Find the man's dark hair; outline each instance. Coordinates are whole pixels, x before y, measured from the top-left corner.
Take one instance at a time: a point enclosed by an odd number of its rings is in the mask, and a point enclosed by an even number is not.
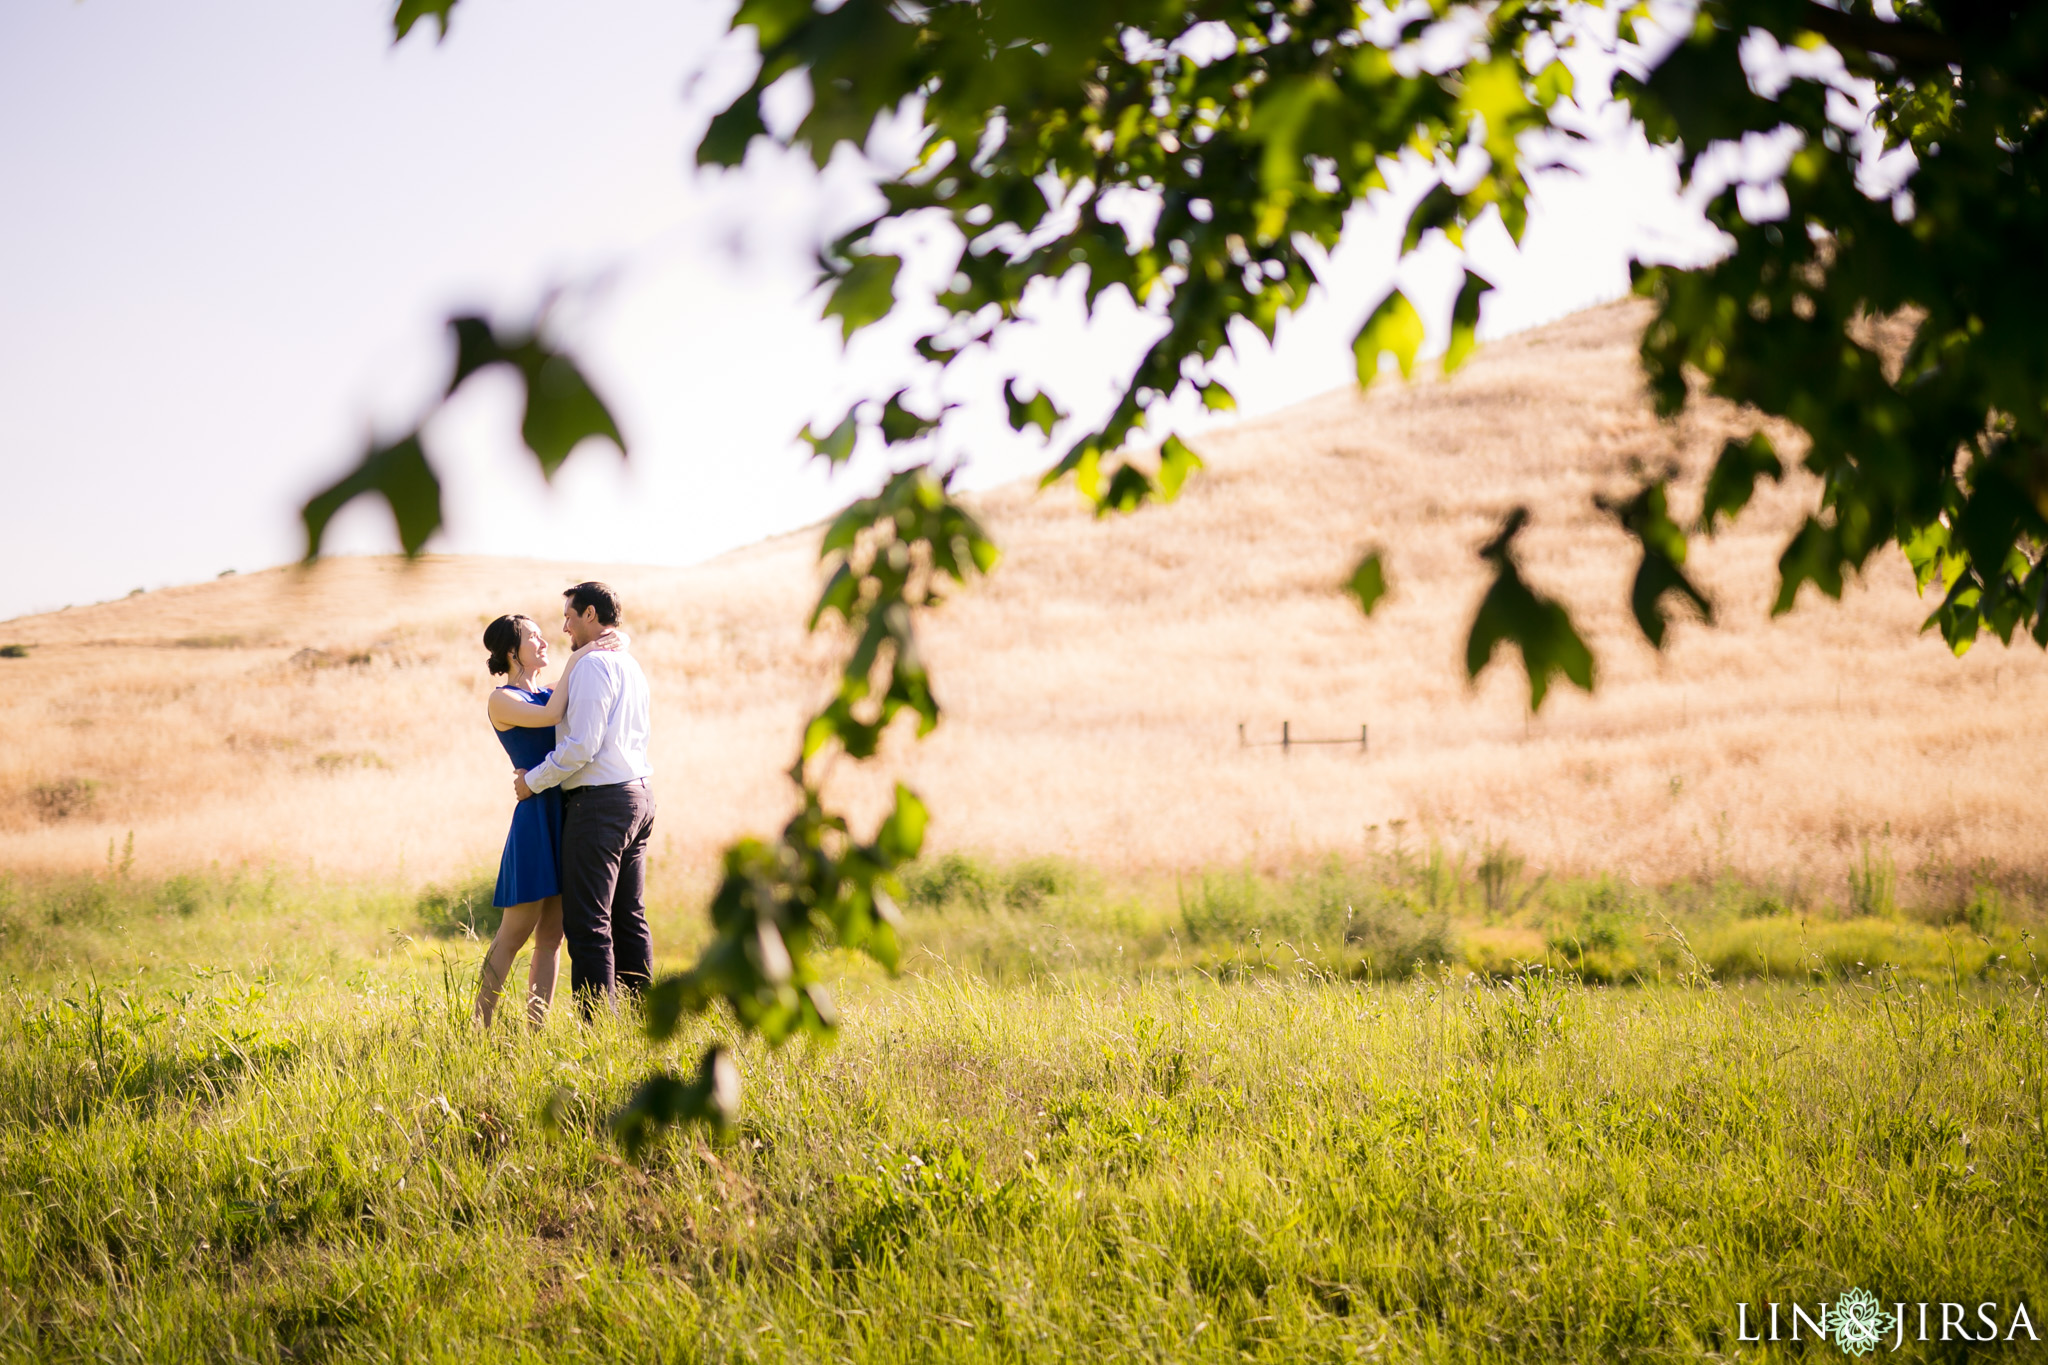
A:
[[[563,593],[572,611],[580,615],[585,610],[595,608],[598,622],[605,626],[616,626],[622,616],[622,603],[616,591],[603,582],[587,581],[574,586]]]
[[[488,667],[491,675],[509,675],[511,661],[519,652],[522,642],[520,623],[533,624],[530,618],[520,614],[508,614],[495,619],[486,627],[483,637],[483,644],[490,653]]]

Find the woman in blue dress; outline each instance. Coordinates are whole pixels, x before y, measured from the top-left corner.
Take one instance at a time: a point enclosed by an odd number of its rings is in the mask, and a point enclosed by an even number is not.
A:
[[[559,871],[562,822],[561,791],[551,788],[516,804],[502,857],[493,903],[504,912],[481,971],[474,1011],[481,1024],[490,1025],[505,981],[521,949],[531,937],[534,944],[528,975],[528,1018],[537,1027],[544,1019],[552,999],[563,929]],[[492,621],[483,634],[491,673],[508,679],[488,696],[487,713],[515,770],[538,766],[555,747],[555,727],[565,710],[567,678],[587,651],[620,647],[620,637],[610,632],[572,655],[556,688],[541,687],[538,677],[549,661],[549,647],[540,626],[525,615],[506,615]]]

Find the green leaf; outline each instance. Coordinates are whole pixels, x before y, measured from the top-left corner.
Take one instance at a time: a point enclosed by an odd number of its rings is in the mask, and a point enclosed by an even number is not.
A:
[[[1203,461],[1175,435],[1168,435],[1161,447],[1158,483],[1161,500],[1169,503],[1175,500],[1183,485],[1192,472],[1203,467]]]
[[[451,396],[470,376],[492,365],[508,365],[520,374],[527,395],[521,436],[549,479],[578,444],[594,436],[610,440],[625,455],[626,445],[609,410],[571,358],[549,347],[533,333],[500,334],[486,319],[466,315],[451,318],[449,324],[457,343],[456,363],[445,393]]]
[[[1938,576],[1946,587],[1954,583],[1969,562],[1967,555],[1958,553],[1953,549],[1950,529],[1943,521],[1935,519],[1915,528],[1901,539],[1901,547],[1915,573],[1916,591],[1923,593]]]
[[[427,460],[417,431],[390,445],[371,448],[350,473],[309,500],[301,510],[307,534],[306,562],[318,559],[327,526],[342,507],[365,493],[374,493],[383,497],[392,511],[405,555],[415,557],[442,522],[439,482]]]
[[[822,436],[816,435],[808,423],[799,434],[800,438],[812,447],[814,457],[823,459],[835,467],[843,464],[851,457],[858,432],[857,405],[848,411],[842,420],[828,433]]]
[[[1684,532],[1669,515],[1667,497],[1669,470],[1664,478],[1649,481],[1628,502],[1614,503],[1602,498],[1596,500],[1603,509],[1615,516],[1627,533],[1639,540],[1643,555],[1631,590],[1631,607],[1640,628],[1653,647],[1663,648],[1668,623],[1662,600],[1673,592],[1690,602],[1703,621],[1710,623],[1715,619],[1711,603],[1681,570],[1689,552]]]
[[[563,354],[543,354],[537,366],[527,371],[527,403],[521,430],[525,442],[539,462],[545,476],[550,477],[581,442],[591,438],[609,439],[624,456],[627,448],[611,413],[575,364]]]
[[[1767,436],[1759,432],[1742,441],[1732,439],[1726,442],[1706,483],[1700,517],[1700,528],[1710,535],[1715,532],[1718,519],[1725,515],[1731,522],[1745,508],[1752,497],[1757,479],[1766,477],[1776,482],[1783,478],[1783,466]]]
[[[1653,7],[1649,0],[1641,0],[1623,10],[1617,20],[1617,35],[1622,42],[1633,44],[1640,42],[1637,25],[1652,17]]]
[[[894,809],[878,829],[875,841],[876,850],[891,867],[914,860],[921,851],[929,817],[926,805],[907,787],[898,782],[895,787]]]
[[[885,403],[879,426],[885,443],[893,445],[907,443],[927,434],[938,426],[943,416],[927,418],[903,406],[901,400],[906,390],[898,390]]]
[[[1516,136],[1523,129],[1541,122],[1541,112],[1533,108],[1525,91],[1521,63],[1513,54],[1499,53],[1490,60],[1468,64],[1459,75],[1463,88],[1459,104],[1467,111],[1480,117],[1484,124],[1484,143],[1496,174],[1507,172],[1514,166],[1517,157]]]
[[[394,41],[402,41],[422,18],[431,17],[437,21],[439,29],[437,41],[446,37],[451,11],[458,0],[398,0],[393,16]]]
[[[1980,607],[1984,593],[1974,574],[1965,574],[1953,583],[1940,606],[1923,622],[1922,631],[1938,626],[1953,654],[1960,658],[1971,649],[1983,625]]]
[[[1773,617],[1787,613],[1795,603],[1798,590],[1804,583],[1811,582],[1829,597],[1839,599],[1843,588],[1843,567],[1846,561],[1835,529],[1809,516],[1779,558],[1780,588],[1771,610]]]
[[[682,976],[671,974],[656,981],[647,989],[643,997],[646,1032],[651,1041],[661,1042],[672,1036],[678,1027],[685,1010],[684,1002],[688,994]]]
[[[1662,649],[1668,622],[1662,603],[1666,594],[1675,592],[1690,602],[1703,621],[1711,623],[1715,617],[1711,603],[1673,561],[1661,554],[1646,548],[1632,585],[1631,608],[1640,628],[1653,647]]]
[[[610,1120],[613,1136],[632,1158],[639,1159],[668,1129],[685,1124],[703,1124],[719,1137],[728,1133],[737,1116],[740,1088],[737,1069],[726,1049],[713,1045],[703,1055],[695,1074],[686,1081],[665,1070],[646,1079]]]
[[[1220,382],[1212,381],[1201,386],[1200,391],[1205,409],[1212,411],[1236,411],[1237,404],[1233,394]]]
[[[1369,617],[1386,594],[1388,587],[1385,574],[1383,552],[1375,546],[1363,556],[1343,585],[1344,591],[1357,602],[1364,614]]]
[[[1070,472],[1074,475],[1077,490],[1090,501],[1094,501],[1099,490],[1101,450],[1099,432],[1078,440],[1062,458],[1050,467],[1040,478],[1038,485],[1040,489],[1050,488]]]
[[[510,346],[500,340],[491,324],[484,318],[472,315],[461,315],[449,318],[448,326],[455,338],[457,346],[456,364],[443,395],[452,395],[469,377],[488,366],[501,363],[514,363],[512,350],[529,339],[522,337]]]
[[[802,22],[811,18],[813,14],[811,0],[743,0],[729,24],[733,30],[746,26],[756,27],[758,49],[764,52],[779,47]]]
[[[1563,98],[1568,98],[1573,94],[1575,85],[1573,76],[1568,66],[1559,58],[1554,57],[1535,77],[1536,102],[1547,108]]]
[[[888,254],[854,256],[843,270],[833,272],[836,280],[823,313],[842,319],[842,340],[850,340],[853,333],[885,317],[894,307],[894,284],[901,267],[901,258]]]
[[[1461,367],[1476,346],[1476,329],[1479,318],[1482,296],[1494,288],[1491,283],[1468,268],[1453,309],[1450,339],[1442,364],[1443,373],[1448,374]]]
[[[2034,531],[2040,521],[2024,488],[1996,466],[1974,470],[1967,500],[1951,521],[1953,539],[1988,579],[2006,559],[2024,525]]]
[[[760,94],[758,89],[749,89],[712,119],[696,150],[696,165],[731,167],[743,164],[747,148],[754,138],[768,135],[760,110]]]
[[[1403,293],[1395,289],[1380,303],[1361,328],[1353,343],[1360,388],[1368,388],[1377,376],[1382,355],[1392,352],[1404,378],[1411,376],[1416,354],[1424,338],[1424,327],[1419,314]]]
[[[1481,603],[1468,638],[1466,665],[1469,677],[1475,679],[1490,662],[1501,642],[1511,643],[1521,651],[1530,689],[1532,711],[1539,710],[1554,675],[1561,673],[1582,690],[1592,691],[1594,670],[1591,652],[1576,630],[1562,605],[1531,590],[1522,578],[1512,553],[1512,542],[1528,522],[1527,509],[1518,507],[1509,515],[1495,539],[1482,549],[1481,556],[1495,566],[1495,579]]]
[[[1096,503],[1097,517],[1132,513],[1150,499],[1155,490],[1154,479],[1126,461],[1116,467]]]
[[[1008,411],[1008,421],[1012,430],[1020,432],[1027,426],[1037,426],[1046,438],[1050,440],[1055,424],[1066,419],[1067,414],[1060,412],[1044,392],[1035,393],[1029,400],[1019,398],[1012,379],[1005,379],[1003,394]]]
[[[1248,129],[1250,141],[1261,145],[1259,182],[1261,193],[1257,206],[1255,236],[1262,244],[1277,241],[1283,236],[1289,211],[1306,181],[1303,143],[1329,127],[1333,111],[1341,108],[1345,96],[1325,72],[1280,77],[1264,84],[1258,91]]]
[[[1401,252],[1404,256],[1416,249],[1424,235],[1431,230],[1442,230],[1455,246],[1461,244],[1462,234],[1458,225],[1462,196],[1439,181],[1417,204],[1411,212],[1404,235]]]

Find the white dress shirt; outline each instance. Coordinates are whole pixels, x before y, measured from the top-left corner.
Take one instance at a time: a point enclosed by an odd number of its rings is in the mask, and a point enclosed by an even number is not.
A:
[[[565,790],[625,783],[652,774],[647,752],[651,726],[649,692],[644,674],[632,656],[624,650],[596,651],[585,656],[570,675],[565,715],[556,728],[556,746],[547,758],[525,774],[528,787],[536,792],[558,785]]]

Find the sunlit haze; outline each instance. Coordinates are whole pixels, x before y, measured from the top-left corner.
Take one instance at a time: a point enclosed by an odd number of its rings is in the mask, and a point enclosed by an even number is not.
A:
[[[7,413],[10,528],[0,552],[0,618],[288,562],[302,550],[296,506],[355,459],[368,435],[403,430],[447,373],[446,314],[475,307],[517,323],[559,288],[553,323],[612,402],[633,450],[628,462],[598,443],[578,451],[549,488],[518,449],[513,385],[478,381],[427,432],[445,481],[448,523],[436,551],[678,565],[817,520],[875,478],[870,463],[829,478],[793,439],[800,426],[911,367],[907,318],[842,348],[813,291],[815,245],[863,214],[869,173],[843,161],[821,180],[804,159],[756,154],[740,172],[696,174],[689,151],[702,124],[750,74],[751,45],[724,37],[725,6],[470,0],[441,45],[426,25],[394,49],[385,5],[281,6],[234,0],[166,6],[130,0],[19,0],[0,13],[0,256],[0,403]],[[1624,292],[1629,255],[1695,260],[1713,244],[1667,161],[1616,121],[1579,156],[1581,173],[1543,176],[1520,254],[1497,229],[1469,236],[1473,259],[1495,279],[1481,334],[1499,336]],[[1404,197],[1359,215],[1315,305],[1221,372],[1252,416],[1351,382],[1350,335],[1391,281]],[[1087,327],[1072,297],[1047,293],[1034,326],[964,379],[1023,372],[1081,417],[1097,414],[1152,332],[1136,309],[1112,307]],[[1050,456],[972,407],[946,456],[968,460],[968,482],[985,487],[1037,468]],[[336,522],[335,548],[381,552],[397,544],[382,504],[362,502]],[[1403,278],[1443,295],[1432,324],[1440,334],[1457,261],[1444,243],[1403,267]],[[1198,430],[1201,418],[1176,411],[1157,429]]]

